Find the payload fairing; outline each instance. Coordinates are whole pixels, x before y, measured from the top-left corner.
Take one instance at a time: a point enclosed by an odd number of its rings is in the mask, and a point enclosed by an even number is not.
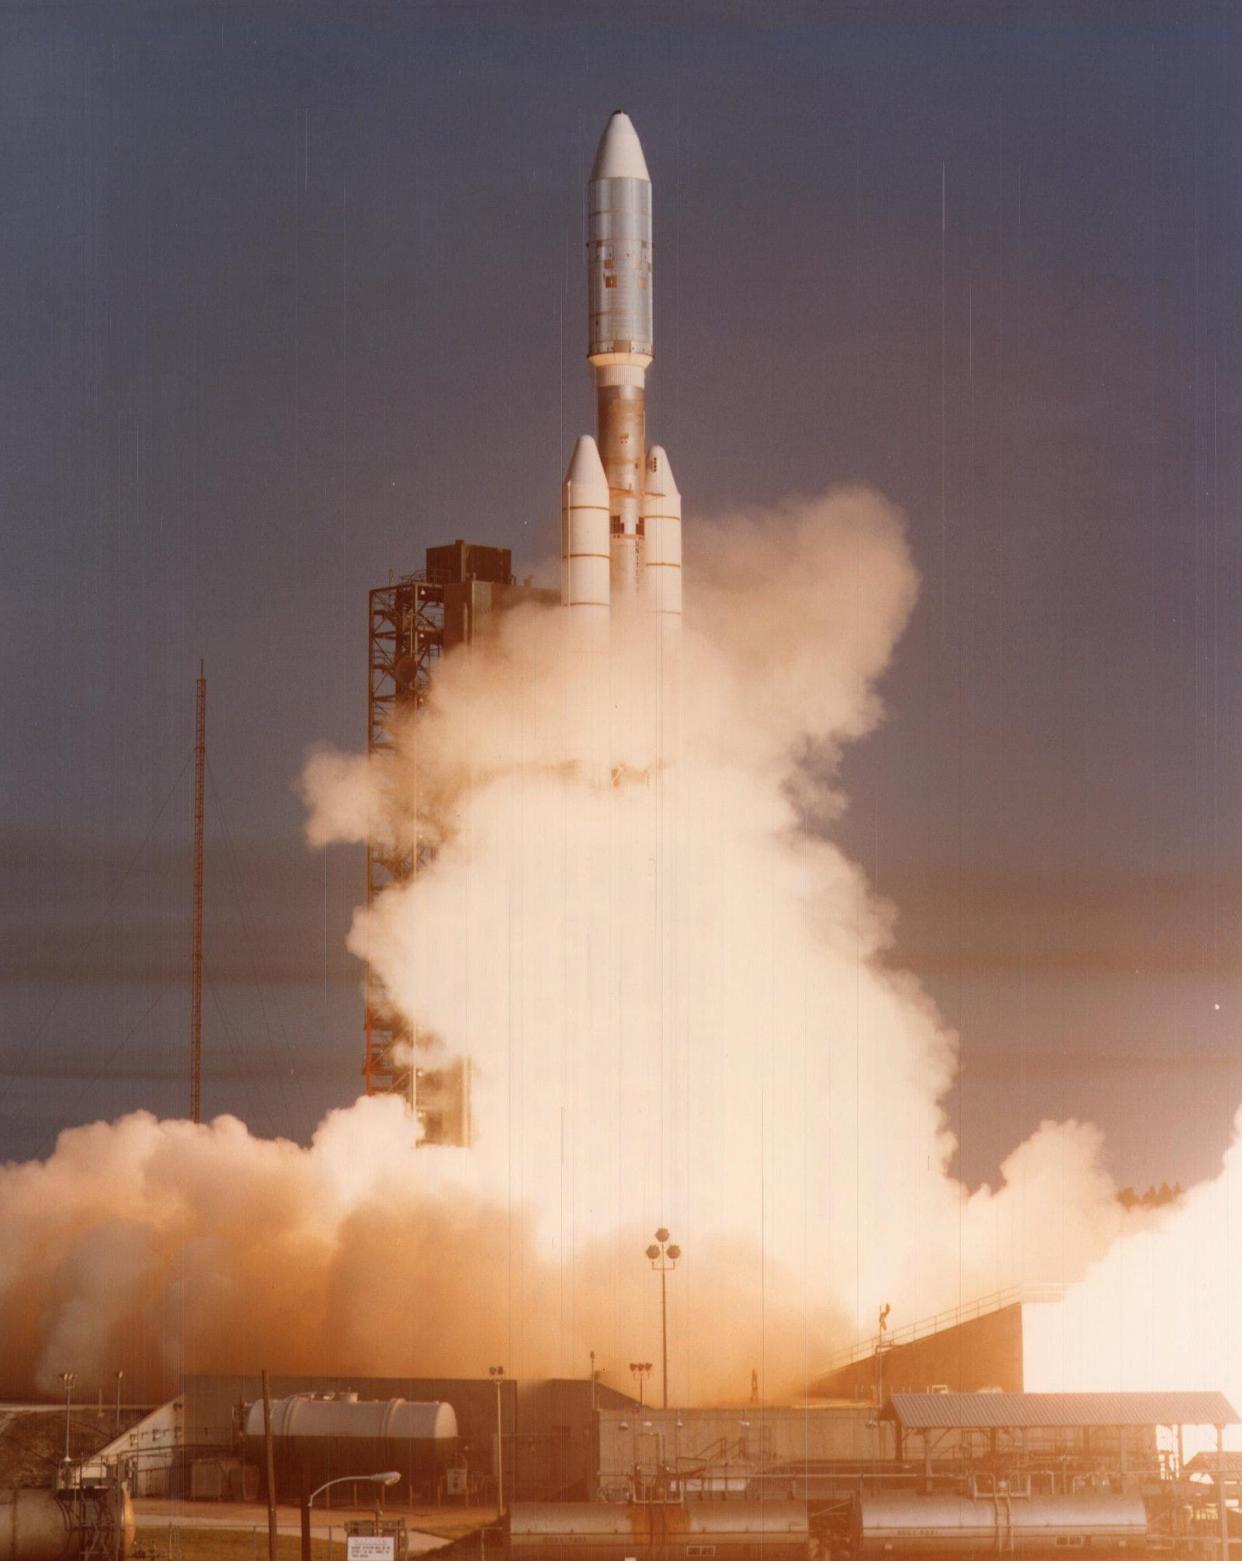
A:
[[[636,609],[653,613],[661,641],[678,632],[681,610],[681,501],[664,449],[646,446],[645,378],[654,355],[652,291],[652,186],[640,143],[629,117],[619,109],[611,116],[601,139],[590,178],[588,246],[589,306],[588,353],[597,393],[597,438],[579,437],[567,472],[562,495],[562,601],[584,627],[606,625],[614,612]]]

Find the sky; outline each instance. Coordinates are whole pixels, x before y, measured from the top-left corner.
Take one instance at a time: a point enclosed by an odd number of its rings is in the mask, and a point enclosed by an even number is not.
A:
[[[310,750],[365,743],[366,591],[455,536],[512,548],[521,573],[555,553],[560,481],[575,435],[594,426],[585,356],[584,186],[600,129],[616,106],[634,117],[656,188],[656,362],[649,380],[649,431],[668,449],[691,521],[864,481],[903,509],[923,587],[913,621],[881,686],[888,720],[843,760],[848,811],[829,827],[895,910],[892,965],[916,973],[961,1039],[962,1074],[947,1107],[972,1186],[1046,1116],[1099,1121],[1117,1177],[1140,1186],[1212,1174],[1242,1093],[1241,597],[1238,422],[1242,389],[1242,21],[1232,4],[954,3],[462,4],[6,6],[0,14],[0,383],[2,515],[0,1160],[47,1154],[60,1127],[138,1107],[186,1111],[194,678],[202,656],[210,683],[204,1106],[304,1141],[325,1108],[354,1098],[361,1064],[361,971],[343,945],[365,879],[359,850],[308,851],[296,779]]]

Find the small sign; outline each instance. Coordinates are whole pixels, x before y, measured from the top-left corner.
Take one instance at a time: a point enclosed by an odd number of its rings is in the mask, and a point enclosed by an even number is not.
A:
[[[350,1535],[347,1540],[347,1561],[396,1561],[395,1551],[396,1547],[395,1537],[391,1535]]]

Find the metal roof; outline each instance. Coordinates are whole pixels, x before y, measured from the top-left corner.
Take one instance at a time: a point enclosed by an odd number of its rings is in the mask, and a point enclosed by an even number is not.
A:
[[[1202,1472],[1213,1473],[1219,1471],[1231,1476],[1242,1476],[1242,1451],[1226,1449],[1222,1451],[1200,1452],[1190,1459],[1186,1466],[1187,1472]]]
[[[1037,1393],[973,1393],[894,1393],[884,1413],[907,1429],[1152,1426],[1157,1425],[1221,1425],[1237,1423],[1239,1417],[1224,1395],[1216,1392]]]

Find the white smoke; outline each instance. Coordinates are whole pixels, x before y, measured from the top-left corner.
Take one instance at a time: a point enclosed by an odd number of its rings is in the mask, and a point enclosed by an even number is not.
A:
[[[1057,1306],[1034,1308],[1026,1350],[1030,1387],[1044,1391],[1223,1390],[1236,1408],[1242,1407],[1242,1338],[1237,1321],[1242,1315],[1242,1110],[1218,1177],[1191,1188],[1177,1203],[1129,1229],[1100,1256]],[[1238,1428],[1233,1428],[1232,1445],[1239,1445]],[[1187,1443],[1187,1451],[1207,1443]]]
[[[794,1386],[817,1366],[800,1351],[870,1320],[881,1301],[897,1297],[907,1316],[1019,1280],[1079,1275],[1122,1222],[1091,1129],[1048,1124],[1007,1163],[1003,1189],[968,1195],[948,1172],[954,1149],[939,1103],[955,1072],[955,1043],[914,983],[883,966],[891,917],[836,846],[802,826],[840,809],[834,766],[843,744],[868,732],[883,712],[874,688],[913,607],[916,583],[899,515],[872,492],[847,488],[818,501],[716,523],[688,560],[688,629],[676,678],[655,672],[643,623],[615,617],[607,666],[579,657],[567,613],[554,608],[511,615],[494,639],[449,659],[395,763],[338,785],[310,784],[312,836],[323,838],[330,817],[368,817],[388,799],[407,818],[419,797],[437,823],[435,867],[357,918],[351,940],[422,1034],[474,1063],[480,1191],[532,1210],[539,1246],[573,1269],[574,1306],[642,1261],[632,1233],[667,1224],[688,1254],[675,1286],[682,1316],[706,1332],[750,1315],[770,1375]],[[673,1386],[689,1397],[720,1390],[723,1380],[681,1352]],[[712,1242],[738,1252],[725,1307],[719,1268],[700,1265]],[[580,1265],[582,1251],[615,1248],[611,1276]],[[761,1327],[761,1313],[779,1303],[779,1329]],[[680,695],[680,720],[663,707]]]
[[[475,1145],[468,1151],[422,1147],[396,1101],[363,1101],[326,1119],[309,1150],[255,1139],[229,1118],[201,1128],[139,1116],[64,1133],[49,1162],[0,1170],[0,1328],[11,1345],[6,1389],[49,1384],[65,1366],[167,1386],[178,1368],[471,1375],[497,1359],[514,1375],[584,1375],[590,1350],[624,1388],[628,1360],[659,1359],[658,1288],[642,1254],[656,1225],[668,1225],[685,1254],[669,1283],[671,1392],[680,1401],[747,1396],[754,1368],[767,1398],[796,1393],[890,1300],[896,1323],[1017,1282],[1079,1280],[1108,1252],[1088,1287],[1176,1232],[1137,1234],[1117,1203],[1093,1127],[1046,1123],[1004,1163],[1001,1186],[969,1193],[956,1179],[941,1101],[955,1074],[956,1045],[918,985],[886,964],[892,915],[824,831],[843,806],[836,759],[882,717],[876,685],[905,626],[917,588],[900,515],[873,492],[851,490],[690,531],[686,634],[680,655],[653,648],[641,624],[618,617],[604,658],[584,657],[561,608],[518,609],[492,635],[445,659],[429,703],[386,762],[319,753],[304,775],[311,843],[363,839],[379,822],[409,841],[415,814],[438,855],[418,879],[358,914],[350,940],[413,1023],[429,1061],[462,1055],[473,1062]],[[1184,1263],[1205,1234],[1186,1225]]]

